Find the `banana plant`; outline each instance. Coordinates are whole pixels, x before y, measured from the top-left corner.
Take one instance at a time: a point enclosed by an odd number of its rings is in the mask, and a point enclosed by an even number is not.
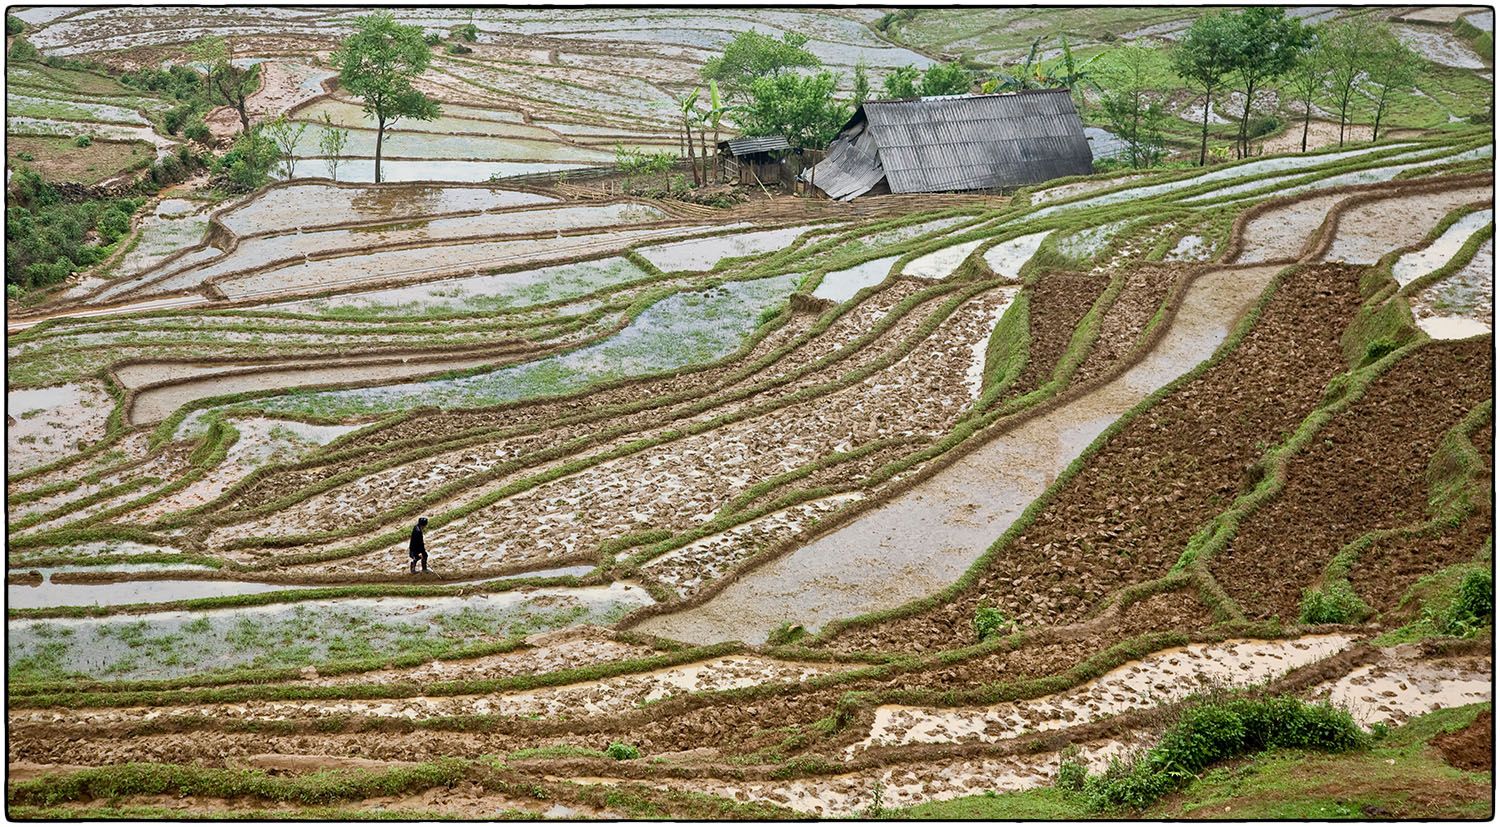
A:
[[[677,100],[682,118],[683,130],[683,135],[695,185],[700,187],[702,183],[694,153],[693,128],[701,122],[701,118],[697,105],[698,99],[702,90],[695,87],[691,92]]]
[[[709,108],[703,114],[704,120],[713,128],[713,140],[712,145],[716,154],[724,116],[730,111],[720,93],[717,80],[709,79]],[[714,180],[717,181],[719,171],[717,154],[714,155]],[[705,177],[708,177],[708,147],[705,147]]]

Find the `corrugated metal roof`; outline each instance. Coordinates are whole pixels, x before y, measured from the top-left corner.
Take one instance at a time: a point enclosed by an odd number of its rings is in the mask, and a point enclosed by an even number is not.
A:
[[[948,96],[908,100],[867,102],[830,148],[828,158],[816,168],[817,186],[835,198],[850,198],[872,188],[881,178],[870,180],[869,159],[882,171],[893,193],[933,192],[1014,187],[1092,171],[1092,155],[1070,95],[1065,89],[1005,94]],[[875,153],[844,153],[840,148],[867,136]],[[823,186],[825,178],[842,185],[846,176],[852,185],[865,184],[859,191],[848,195],[848,186],[840,186],[838,195]],[[857,169],[845,169],[852,159],[860,162]]]
[[[849,200],[871,189],[886,176],[877,156],[874,140],[863,121],[848,129],[831,145],[825,159],[802,173],[800,178],[813,184],[832,198],[839,200]]]
[[[721,147],[726,145],[733,156],[738,157],[760,153],[786,150],[791,147],[784,136],[777,135],[773,136],[749,137],[732,138],[721,143]]]

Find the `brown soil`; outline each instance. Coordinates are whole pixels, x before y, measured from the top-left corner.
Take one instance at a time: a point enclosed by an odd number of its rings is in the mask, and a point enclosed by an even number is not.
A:
[[[1163,266],[1144,265],[1130,273],[1122,290],[1105,315],[1100,326],[1099,334],[1091,350],[1074,375],[1073,384],[1080,384],[1101,375],[1133,350],[1153,315],[1158,311],[1172,286],[1183,275],[1179,269]]]
[[[1021,396],[1043,385],[1050,380],[1059,360],[1065,352],[1078,324],[1107,285],[1107,280],[1097,275],[1059,271],[1046,273],[1039,278],[1034,288],[1029,307],[1030,353],[1024,370],[1009,392],[1012,397]]]
[[[1441,752],[1445,760],[1454,767],[1471,772],[1493,772],[1494,761],[1493,713],[1481,712],[1469,725],[1456,732],[1444,734],[1432,739],[1431,743]]]
[[[1417,523],[1426,518],[1428,491],[1425,471],[1443,433],[1490,393],[1490,338],[1451,343],[1435,343],[1417,351],[1383,374],[1371,389],[1346,412],[1334,418],[1289,465],[1286,484],[1278,496],[1245,519],[1232,543],[1210,563],[1215,577],[1250,617],[1296,618],[1303,589],[1316,582],[1330,559],[1345,545],[1366,532]]]
[[[1398,538],[1376,543],[1361,553],[1357,566],[1351,571],[1350,580],[1356,592],[1378,613],[1387,614],[1395,609],[1402,596],[1418,579],[1445,566],[1474,559],[1493,530],[1492,494],[1485,494],[1475,499],[1476,510],[1457,527],[1418,537]],[[1485,459],[1486,467],[1477,476],[1482,481],[1493,480],[1494,429],[1488,424],[1472,436],[1471,441]],[[1386,622],[1395,622],[1397,618],[1389,616]]]
[[[851,629],[830,641],[835,649],[910,649],[918,645],[939,646],[970,621],[979,605],[993,605],[1026,626],[1075,620],[1087,614],[1102,597],[1123,586],[1161,576],[1178,557],[1196,529],[1253,484],[1248,472],[1252,462],[1315,407],[1327,380],[1345,368],[1339,337],[1359,306],[1356,268],[1318,265],[1289,276],[1239,347],[1218,365],[1144,413],[1106,444],[1018,537],[994,553],[975,586],[945,606],[914,616]]]
[[[21,162],[33,166],[46,180],[93,184],[141,164],[149,163],[155,156],[155,150],[144,141],[117,141],[96,139],[87,147],[78,147],[70,137],[8,135],[6,143],[8,165],[14,166]],[[18,157],[22,153],[28,154],[34,160],[24,161]]]

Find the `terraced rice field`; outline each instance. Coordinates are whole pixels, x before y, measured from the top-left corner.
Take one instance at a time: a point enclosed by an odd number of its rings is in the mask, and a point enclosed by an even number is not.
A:
[[[386,149],[412,166],[380,183],[324,179],[309,147],[292,180],[221,201],[189,184],[156,200],[133,230],[140,241],[43,306],[8,317],[8,799],[13,817],[78,817],[837,818],[1047,787],[1073,757],[1095,770],[1156,742],[1174,715],[1205,691],[1270,691],[1343,704],[1363,728],[1491,702],[1490,626],[1466,638],[1433,636],[1423,613],[1467,573],[1493,566],[1493,129],[1468,126],[1371,145],[1044,184],[1007,195],[875,196],[844,204],[785,196],[719,209],[594,192],[543,178],[487,180],[505,164],[596,163],[613,133],[670,145],[670,96],[734,30],[803,31],[827,63],[887,67],[930,60],[878,33],[868,10],[481,10],[474,54],[438,60],[422,83],[445,102],[442,120],[405,125]],[[42,51],[144,65],[201,32],[236,32],[249,54],[303,67],[348,30],[356,10],[194,8],[130,8],[29,15]],[[902,29],[906,42],[1005,51],[999,32],[942,12]],[[284,70],[305,89],[260,112],[359,121],[359,111],[310,72]],[[1090,10],[1092,24],[1170,37],[1179,11]],[[1334,623],[1304,613],[1306,593],[1343,588],[1366,610]],[[408,574],[405,543],[423,515],[432,572]],[[468,13],[426,8],[398,14],[435,30],[466,24]],[[982,638],[974,620],[988,610],[1015,624]]]

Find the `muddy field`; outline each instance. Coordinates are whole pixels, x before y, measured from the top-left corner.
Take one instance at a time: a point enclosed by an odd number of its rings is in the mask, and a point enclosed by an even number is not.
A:
[[[146,201],[116,253],[7,319],[8,803],[47,818],[216,816],[734,819],[871,817],[942,802],[1047,793],[1069,760],[1098,772],[1155,744],[1184,709],[1215,693],[1282,694],[1339,705],[1368,734],[1481,711],[1432,738],[1433,751],[1470,781],[1489,778],[1492,624],[1459,609],[1493,559],[1493,196],[1491,128],[1467,123],[1455,90],[1490,64],[1455,34],[1484,21],[1469,8],[1393,9],[1401,37],[1442,70],[1381,144],[1348,141],[1319,113],[1303,155],[1297,118],[1240,162],[1094,175],[1017,194],[878,195],[845,204],[749,189],[728,206],[626,194],[606,167],[617,143],[678,152],[679,99],[734,31],[801,32],[827,67],[883,74],[951,52],[1015,60],[1055,10],[1012,10],[992,28],[941,9],[904,19],[868,9],[396,9],[446,45],[472,22],[472,51],[439,47],[417,86],[441,103],[437,119],[403,121],[385,140],[387,182],[373,185],[373,128],[327,61],[358,9],[20,9],[43,55],[94,58],[115,71],[184,60],[184,39],[220,33],[261,70],[250,117],[349,126],[351,151],[334,182],[310,127],[289,180],[231,196],[197,175]],[[32,148],[62,148],[76,129],[172,153],[186,139],[157,129],[165,99],[104,88],[105,74],[24,68],[12,74],[10,129]],[[1191,22],[1181,11],[1078,10],[1076,49],[1091,55],[1109,42],[1169,43]],[[205,122],[221,152],[239,130],[239,113],[221,106]],[[407,548],[416,519],[426,517],[427,572],[411,572]],[[1336,617],[1308,611],[1309,596],[1348,594]]]

